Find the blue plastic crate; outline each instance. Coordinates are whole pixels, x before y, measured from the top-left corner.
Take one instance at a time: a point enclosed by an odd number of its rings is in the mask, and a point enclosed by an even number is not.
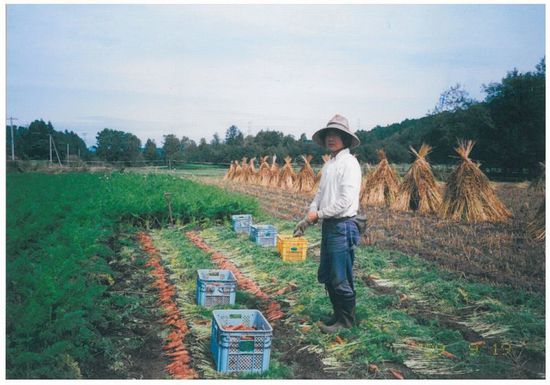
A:
[[[227,304],[231,305],[235,303],[235,298],[237,282],[233,273],[229,270],[201,269],[197,271],[196,294],[197,304],[203,306],[208,307]]]
[[[267,247],[268,246],[276,246],[277,230],[273,225],[252,225],[250,229],[250,239],[258,245]]]
[[[234,309],[230,310],[213,310],[211,341],[211,349],[216,365],[216,370],[220,372],[256,372],[260,373],[268,370],[270,357],[272,333],[272,327],[259,310],[251,310]],[[254,327],[255,330],[246,331],[242,330],[226,330],[226,326],[235,326],[243,323],[247,327]]]
[[[250,232],[250,227],[252,224],[252,215],[248,214],[243,214],[239,215],[232,215],[231,217],[233,230],[238,233],[245,233],[249,234]]]

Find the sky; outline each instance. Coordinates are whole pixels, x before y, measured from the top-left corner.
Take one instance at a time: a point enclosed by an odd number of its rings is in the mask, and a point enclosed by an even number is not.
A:
[[[268,129],[299,137],[303,132],[309,138],[336,113],[346,116],[353,130],[373,128],[424,116],[436,106],[440,93],[458,83],[476,100],[484,100],[483,85],[500,81],[515,67],[521,72],[533,71],[545,54],[545,5],[482,5],[476,4],[382,5],[364,4],[342,5],[278,5],[256,4],[235,5],[177,4],[166,5],[8,4],[6,10],[6,115],[18,118],[16,125],[27,125],[38,118],[51,122],[55,129],[74,131],[90,146],[95,144],[97,133],[105,128],[131,132],[145,143],[148,138],[162,146],[164,135],[186,136],[198,142],[203,137],[209,142],[216,132],[223,140],[227,128],[236,124],[245,135]]]

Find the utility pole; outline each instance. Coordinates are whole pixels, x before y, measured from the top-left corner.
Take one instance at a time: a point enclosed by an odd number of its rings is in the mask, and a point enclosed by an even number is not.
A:
[[[52,137],[50,133],[50,140],[52,144],[53,142],[53,147],[57,157],[59,165],[62,166],[62,164],[60,160],[59,154],[56,147],[55,142]]]
[[[18,120],[17,118],[9,117],[11,130],[11,160],[13,161],[15,160],[14,151],[14,139],[13,124],[13,120]]]
[[[67,166],[69,166],[69,143],[67,143],[67,151],[66,155],[67,154],[66,156]]]
[[[53,161],[52,154],[52,138],[50,134],[49,137],[49,146],[50,162],[50,166],[51,166]]]

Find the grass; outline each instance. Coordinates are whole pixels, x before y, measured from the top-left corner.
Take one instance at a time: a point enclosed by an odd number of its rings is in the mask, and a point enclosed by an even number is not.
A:
[[[226,219],[236,210],[256,211],[257,203],[253,198],[234,195],[225,191],[167,175],[146,174],[142,175],[116,172],[101,174],[72,173],[53,175],[36,173],[28,174],[11,174],[7,175],[6,268],[6,369],[9,378],[93,378],[101,365],[95,363],[116,354],[116,346],[110,334],[111,325],[117,324],[121,307],[134,300],[129,296],[112,294],[108,291],[114,276],[113,267],[120,251],[119,229],[129,226],[161,226],[170,222],[168,203],[163,193],[170,192],[174,223],[196,222],[205,224]]]

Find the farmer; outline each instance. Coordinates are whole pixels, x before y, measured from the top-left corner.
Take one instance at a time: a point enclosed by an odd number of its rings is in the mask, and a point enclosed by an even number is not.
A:
[[[352,273],[354,258],[354,247],[358,245],[360,238],[359,226],[363,224],[355,220],[358,211],[361,180],[361,168],[356,158],[349,151],[360,144],[358,137],[350,131],[348,120],[340,115],[335,115],[326,126],[315,133],[312,138],[314,142],[327,148],[331,153],[331,159],[323,166],[319,188],[304,219],[296,225],[293,236],[301,236],[307,227],[322,219],[322,235],[320,264],[318,270],[318,281],[326,286],[333,308],[334,315],[320,326],[323,333],[335,333],[344,328],[351,328],[356,322],[355,314],[356,296]]]

